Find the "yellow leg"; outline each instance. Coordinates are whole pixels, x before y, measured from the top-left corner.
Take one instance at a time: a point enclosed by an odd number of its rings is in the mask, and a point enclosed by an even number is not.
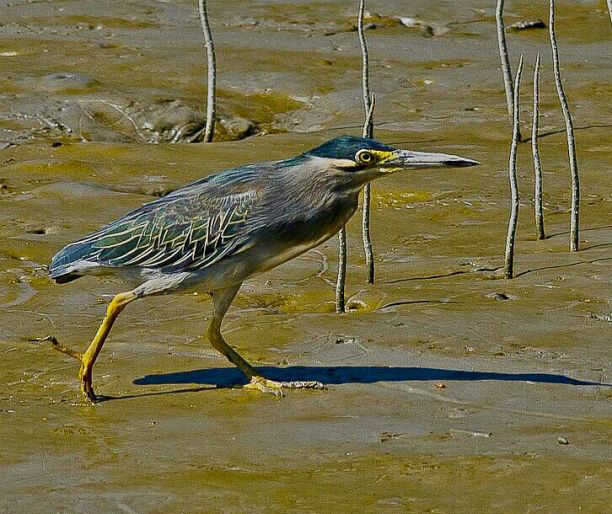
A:
[[[216,291],[212,293],[213,301],[213,316],[207,331],[207,336],[213,347],[223,355],[235,365],[250,379],[258,372],[248,362],[226,343],[220,331],[222,320],[230,305],[239,289],[241,284],[238,285],[230,288]]]
[[[220,330],[223,318],[240,287],[240,284],[230,288],[213,292],[213,316],[210,324],[208,328],[207,335],[213,347],[217,350],[241,370],[250,382],[243,387],[252,390],[256,390],[265,393],[269,393],[279,396],[283,395],[282,388],[291,388],[326,389],[321,382],[313,381],[279,382],[267,379],[260,374],[257,370],[225,342]]]
[[[135,294],[131,292],[117,294],[107,307],[106,315],[101,324],[95,336],[84,353],[77,352],[63,345],[60,345],[56,340],[52,340],[53,347],[60,352],[65,353],[79,360],[80,364],[79,377],[81,381],[81,389],[87,399],[95,404],[96,398],[92,384],[92,373],[94,364],[115,321],[118,316],[127,305],[137,298]]]

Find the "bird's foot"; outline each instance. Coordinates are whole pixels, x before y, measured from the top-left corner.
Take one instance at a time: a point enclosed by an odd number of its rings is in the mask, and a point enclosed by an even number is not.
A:
[[[253,376],[248,384],[242,386],[246,389],[259,391],[263,393],[272,394],[276,396],[283,396],[282,383],[275,381],[266,379],[260,376]]]
[[[91,368],[88,372],[82,362],[81,367],[79,371],[79,377],[81,381],[81,391],[89,402],[93,404],[97,403],[98,399],[94,391],[92,383],[91,372]]]
[[[315,389],[322,390],[326,389],[323,383],[316,381],[301,381],[279,382],[267,379],[260,376],[253,376],[248,384],[242,387],[247,389],[261,391],[259,392],[271,394],[278,396],[284,396],[283,389]]]
[[[74,350],[62,344],[61,345],[55,336],[48,336],[37,341],[50,341],[53,349],[70,356],[77,360],[80,364],[79,374],[79,378],[81,382],[81,390],[87,400],[93,404],[97,402],[97,398],[93,389],[92,382],[92,368],[87,366],[82,353]]]

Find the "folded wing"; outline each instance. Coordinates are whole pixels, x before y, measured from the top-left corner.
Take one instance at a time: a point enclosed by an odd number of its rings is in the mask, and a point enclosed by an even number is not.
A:
[[[254,190],[215,198],[206,198],[205,194],[187,195],[170,195],[145,205],[87,237],[67,246],[54,257],[50,269],[51,277],[57,279],[68,274],[78,275],[94,267],[136,267],[160,269],[167,272],[190,271],[204,268],[237,251],[246,244],[247,222],[257,197]]]

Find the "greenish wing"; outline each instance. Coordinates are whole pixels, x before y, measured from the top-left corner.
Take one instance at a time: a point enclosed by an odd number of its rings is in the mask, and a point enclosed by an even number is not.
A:
[[[255,200],[254,191],[240,194],[234,194],[218,199],[206,200],[196,196],[171,199],[165,203],[161,203],[153,209],[142,208],[121,219],[97,233],[92,245],[97,261],[104,265],[115,267],[132,266],[161,269],[165,271],[191,271],[207,267],[239,249],[245,243],[245,239],[238,236],[244,235],[246,222]]]

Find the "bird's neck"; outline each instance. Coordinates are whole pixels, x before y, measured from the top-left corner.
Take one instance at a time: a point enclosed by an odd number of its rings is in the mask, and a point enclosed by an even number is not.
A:
[[[276,184],[274,195],[274,209],[277,214],[276,221],[279,225],[287,226],[299,238],[317,237],[318,233],[324,234],[335,233],[349,220],[357,208],[360,187],[349,187],[325,170],[289,170]]]

